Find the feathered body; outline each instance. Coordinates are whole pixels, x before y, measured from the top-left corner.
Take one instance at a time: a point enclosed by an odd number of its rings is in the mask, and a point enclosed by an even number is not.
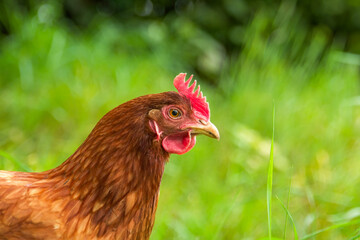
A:
[[[184,134],[172,125],[165,122],[159,111],[167,106],[176,106],[184,112],[193,112],[190,100],[177,92],[166,92],[164,93],[142,96],[122,104],[108,113],[100,120],[82,145],[62,164],[54,169],[39,173],[32,173],[0,171],[0,239],[148,239],[153,228],[159,193],[160,184],[165,164],[168,160],[171,151],[165,149],[184,148],[188,151],[195,143],[195,137],[188,132]],[[176,136],[169,139],[170,144],[166,145],[164,140],[168,136]],[[187,140],[194,143],[187,143],[183,145]]]

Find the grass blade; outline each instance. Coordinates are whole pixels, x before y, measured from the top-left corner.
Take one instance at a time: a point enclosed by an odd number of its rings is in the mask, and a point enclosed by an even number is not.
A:
[[[349,221],[336,224],[330,226],[316,231],[312,233],[307,235],[300,239],[303,240],[308,239],[317,235],[324,232],[335,229],[347,226],[352,226],[350,225],[358,224],[360,223],[360,219],[356,219],[356,220]]]
[[[273,174],[273,149],[274,141],[275,121],[275,104],[274,102],[273,109],[273,117],[272,136],[270,154],[269,165],[268,169],[267,188],[267,208],[268,222],[268,226],[269,238],[270,240],[272,239],[271,232],[272,234],[271,227],[271,214],[272,198],[272,194]]]
[[[236,196],[232,205],[228,210],[221,221],[218,221],[221,223],[218,226],[216,233],[214,235],[213,240],[219,239],[219,237],[221,230],[225,224],[226,221],[229,217],[233,211],[234,207],[235,208],[238,201],[238,199],[240,195],[241,191],[239,191]]]
[[[279,201],[281,205],[285,211],[287,215],[290,219],[294,229],[294,236],[295,240],[298,240],[299,238],[298,236],[296,227],[293,219],[292,216],[288,210],[288,209],[278,197],[277,195],[276,197]]]
[[[291,182],[292,178],[290,176],[289,182],[289,186],[287,199],[287,203],[286,208],[289,209],[290,196],[291,190]],[[286,214],[285,217],[285,222],[284,231],[283,238],[284,240],[286,239],[286,235],[287,225],[288,214]],[[291,175],[292,177],[292,174]]]
[[[359,233],[354,236],[348,239],[349,240],[353,240],[360,239],[360,233]],[[357,232],[359,232],[358,230]]]
[[[27,166],[21,163],[21,162],[14,158],[9,154],[5,152],[0,150],[0,156],[8,160],[18,167],[20,169],[24,171],[31,172],[32,170]]]

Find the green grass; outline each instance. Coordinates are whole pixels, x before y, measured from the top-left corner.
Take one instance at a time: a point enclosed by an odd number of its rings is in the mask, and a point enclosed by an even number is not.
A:
[[[4,165],[3,161],[10,161],[8,162],[15,166],[16,166],[16,168],[22,171],[24,171],[28,172],[32,170],[26,165],[25,165],[20,161],[14,158],[9,154],[3,151],[0,151],[0,157],[4,159],[1,161],[2,165]]]
[[[293,218],[288,209],[278,197],[276,196],[281,205],[285,211],[287,216],[289,217],[293,226],[294,238],[296,240],[300,239],[299,238],[297,232],[296,226]],[[284,239],[286,239],[286,235],[285,234]]]
[[[273,111],[273,125],[271,143],[270,152],[269,165],[268,170],[267,189],[267,203],[268,223],[268,233],[269,239],[272,239],[272,227],[271,229],[272,223],[272,199],[273,179],[273,174],[274,158],[274,154],[273,156],[274,150],[274,145],[275,125],[275,104],[274,102]]]
[[[335,224],[322,229],[316,231],[307,235],[302,238],[303,240],[313,238],[313,237],[322,233],[328,231],[332,230],[337,229],[348,226],[354,226],[359,225],[360,221],[358,218],[357,220],[349,221],[347,221],[340,223]],[[355,240],[356,238],[358,236],[355,236]]]
[[[287,200],[286,209],[290,208],[289,207],[290,200],[291,188],[291,176],[290,176],[288,192],[287,196]],[[289,214],[287,213],[286,213],[284,226],[283,239],[286,239],[287,223],[288,218]]]
[[[196,76],[210,104],[212,121],[220,130],[221,138],[220,142],[200,136],[195,148],[186,155],[172,156],[165,169],[155,226],[151,239],[268,239],[271,223],[271,239],[279,239],[285,235],[287,240],[298,235],[300,239],[351,239],[357,236],[360,224],[358,207],[360,202],[359,187],[360,151],[359,56],[344,53],[337,41],[331,42],[326,28],[318,27],[309,30],[302,24],[301,17],[295,14],[258,12],[239,37],[243,45],[242,51],[227,60],[216,86],[206,84],[206,79]],[[151,21],[132,26],[117,24],[100,17],[96,23],[91,23],[92,31],[81,33],[71,32],[61,23],[48,24],[41,22],[36,14],[24,19],[14,14],[14,35],[0,41],[0,165],[2,169],[42,171],[57,166],[75,151],[102,115],[119,104],[140,95],[173,90],[172,80],[178,72],[193,72],[195,67],[180,56],[190,49],[183,49],[182,41],[189,43],[204,38],[216,46],[216,40],[204,35],[199,28],[180,16],[175,23],[168,19],[163,22]],[[281,199],[291,199],[286,205],[272,199],[272,194]],[[291,224],[296,223],[296,228],[285,227],[284,212]],[[185,35],[180,39],[172,38],[174,31]],[[273,100],[276,102],[276,122],[272,113]],[[270,175],[269,158],[273,166]],[[288,182],[291,177],[291,192]],[[276,139],[272,136],[276,128]]]

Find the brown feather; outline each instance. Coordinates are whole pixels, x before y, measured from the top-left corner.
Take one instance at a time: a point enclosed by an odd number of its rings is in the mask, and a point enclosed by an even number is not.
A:
[[[163,105],[176,104],[183,104],[188,110],[191,106],[188,101],[175,92],[160,93],[137,98],[123,104],[112,110],[101,119],[81,146],[62,164],[54,169],[40,173],[29,173],[0,171],[0,239],[148,239],[153,228],[158,199],[160,182],[169,154],[163,149],[158,141],[154,141],[155,135],[151,130],[148,123],[148,112],[152,109],[160,109]]]

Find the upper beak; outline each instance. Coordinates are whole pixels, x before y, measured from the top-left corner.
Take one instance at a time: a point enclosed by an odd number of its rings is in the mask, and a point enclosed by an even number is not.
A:
[[[218,140],[220,139],[220,135],[218,130],[215,125],[210,122],[199,121],[201,122],[197,124],[189,127],[192,130],[191,133],[199,134],[203,134],[209,137],[214,138]]]

